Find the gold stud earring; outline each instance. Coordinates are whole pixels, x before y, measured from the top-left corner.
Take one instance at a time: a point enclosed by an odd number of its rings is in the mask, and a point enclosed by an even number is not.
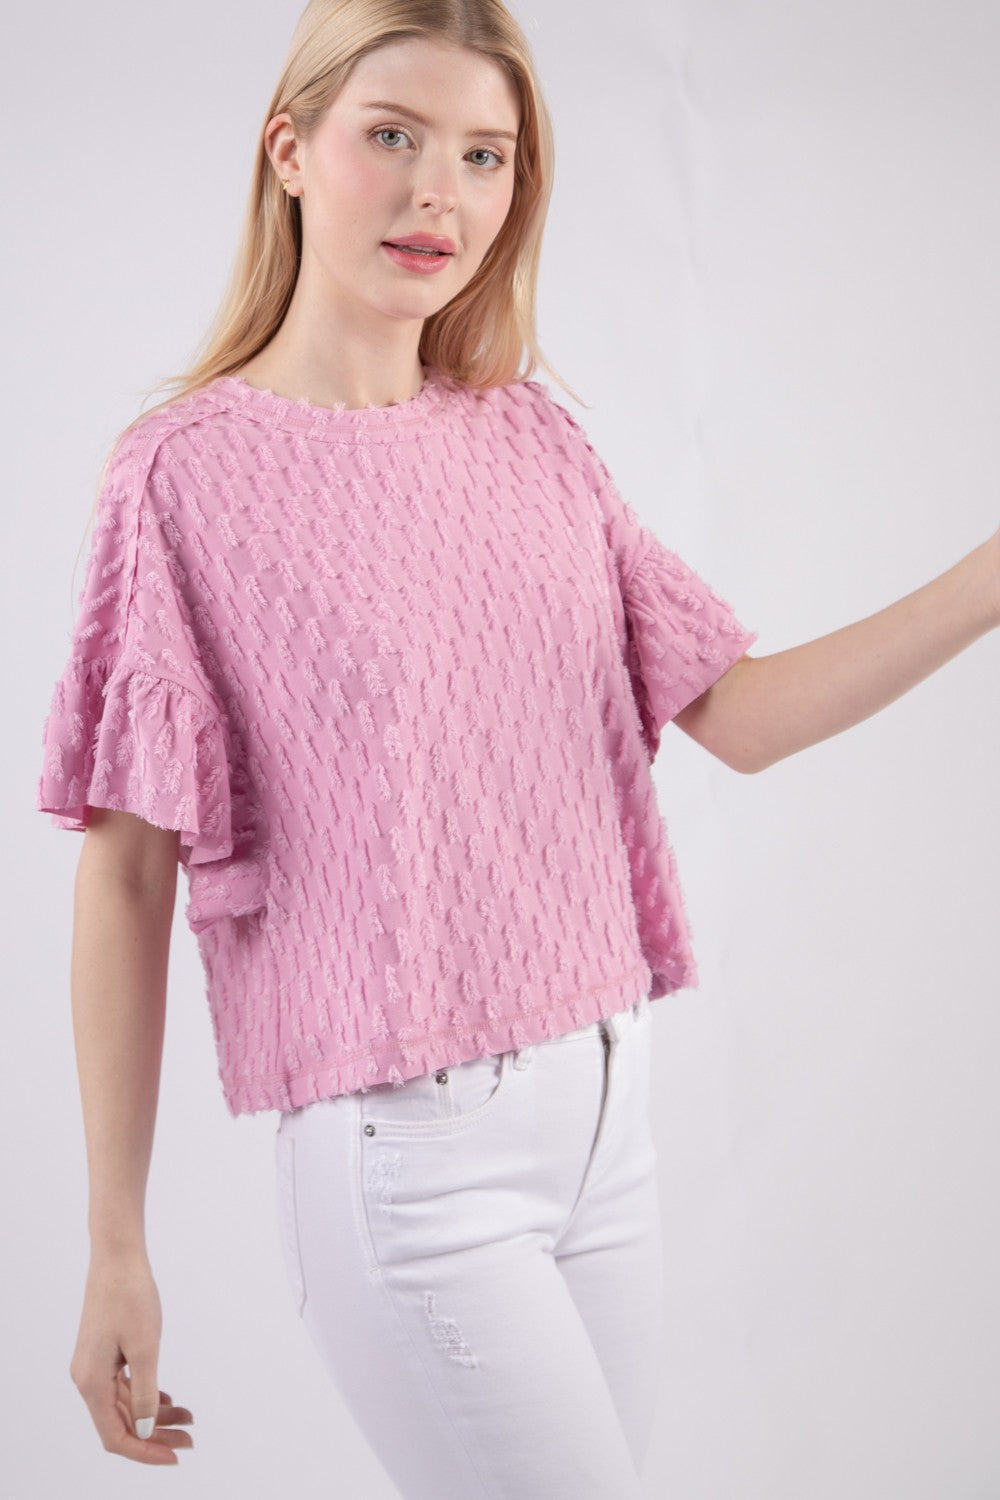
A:
[[[284,190],[287,192],[289,179],[283,178],[281,181]]]

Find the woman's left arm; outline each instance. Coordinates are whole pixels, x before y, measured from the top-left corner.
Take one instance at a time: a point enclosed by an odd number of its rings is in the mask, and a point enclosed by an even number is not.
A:
[[[817,639],[765,657],[743,656],[713,685],[675,716],[675,724],[736,771],[755,772],[863,721],[905,693],[1000,623],[1000,529],[941,575],[878,612]]]

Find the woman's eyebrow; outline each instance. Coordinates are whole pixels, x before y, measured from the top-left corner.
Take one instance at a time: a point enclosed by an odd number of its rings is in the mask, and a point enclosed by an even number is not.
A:
[[[363,109],[375,109],[391,111],[405,116],[424,126],[430,126],[434,122],[417,112],[403,105],[389,101],[370,101],[358,106]],[[467,131],[469,137],[485,136],[500,137],[516,142],[518,136],[507,130],[482,128]]]

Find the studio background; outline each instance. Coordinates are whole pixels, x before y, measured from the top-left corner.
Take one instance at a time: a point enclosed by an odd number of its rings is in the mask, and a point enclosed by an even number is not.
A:
[[[875,718],[752,777],[734,773],[673,727],[665,733],[654,773],[691,920],[701,985],[654,1002],[655,1116],[666,1239],[667,1314],[662,1392],[646,1476],[647,1494],[691,1500],[996,1500],[1000,1490],[997,1144],[1000,1134],[997,908],[1000,895],[1000,637],[994,632]],[[557,173],[540,280],[540,344],[589,410],[562,394],[636,511],[761,633],[752,655],[776,653],[872,613],[947,569],[1000,523],[1000,218],[996,189],[1000,12],[986,0],[623,0],[521,0],[512,7],[531,41],[556,128]],[[8,729],[1,742],[10,813],[6,884],[4,1352],[5,1473],[16,1497],[135,1497],[152,1494],[392,1498],[395,1494],[338,1398],[292,1307],[272,1204],[274,1112],[232,1120],[223,1102],[196,944],[182,917],[187,882],[179,871],[160,1106],[148,1195],[148,1243],[165,1315],[158,1384],[196,1417],[173,1480],[105,1453],[69,1374],[88,1260],[86,1166],[70,1014],[69,971],[74,873],[83,842],[34,810],[44,716],[66,653],[86,558],[80,551],[104,453],[159,379],[185,367],[218,305],[236,246],[256,137],[301,5],[175,0],[169,9],[97,1],[14,11],[4,19],[11,129],[4,155],[7,521],[2,560]]]

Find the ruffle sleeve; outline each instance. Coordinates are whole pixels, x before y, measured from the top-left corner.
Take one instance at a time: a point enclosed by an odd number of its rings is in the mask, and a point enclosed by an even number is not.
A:
[[[160,828],[179,832],[178,859],[191,875],[194,903],[191,914],[197,923],[251,904],[248,880],[259,906],[261,877],[250,856],[259,843],[243,745],[217,688],[224,680],[204,623],[203,595],[181,527],[176,523],[169,448],[170,418],[153,413],[125,433],[115,447],[100,488],[86,574],[62,671],[56,679],[42,733],[42,759],[35,806],[63,830],[86,831],[93,808],[127,811]]]
[[[664,546],[654,534],[643,528],[645,545],[622,589],[628,638],[626,661],[649,759],[655,758],[663,727],[721,677],[758,638],[758,633],[743,626],[727,602],[678,556]]]
[[[179,831],[182,864],[197,865],[227,857],[233,850],[228,762],[223,725],[217,712],[186,686],[139,669],[125,660],[71,660],[56,684],[42,737],[43,761],[37,792],[37,810],[49,813],[55,826],[82,832],[88,825],[88,808],[98,807],[132,812],[157,827]]]

